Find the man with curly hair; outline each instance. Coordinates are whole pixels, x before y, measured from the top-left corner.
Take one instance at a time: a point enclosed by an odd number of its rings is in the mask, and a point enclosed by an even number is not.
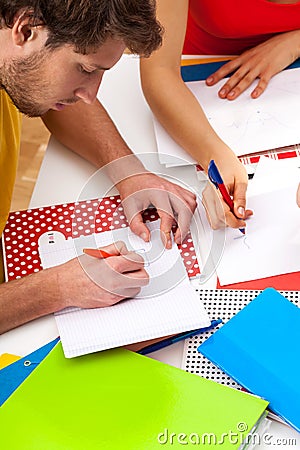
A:
[[[21,113],[33,117],[40,116],[50,131],[60,142],[98,167],[110,166],[109,174],[119,190],[122,200],[128,198],[139,199],[130,208],[129,224],[132,230],[146,241],[150,239],[149,232],[141,217],[142,210],[150,204],[156,206],[161,218],[161,229],[165,236],[166,248],[170,247],[169,233],[176,214],[178,225],[175,240],[179,243],[187,230],[196,202],[193,194],[147,171],[124,142],[107,113],[96,97],[104,73],[116,64],[126,48],[142,56],[149,56],[161,43],[161,28],[155,17],[155,4],[151,0],[6,0],[0,0],[0,7],[0,121],[1,125],[0,144],[0,236],[8,216],[18,157],[20,139]],[[61,266],[45,270],[25,278],[0,285],[0,334],[36,318],[70,306],[89,308],[109,306],[123,299],[135,296],[148,281],[142,258],[134,253],[128,251],[123,243],[117,243],[105,249],[114,255],[106,260],[98,260],[85,255],[76,258]],[[89,266],[95,277],[92,281],[81,266]]]

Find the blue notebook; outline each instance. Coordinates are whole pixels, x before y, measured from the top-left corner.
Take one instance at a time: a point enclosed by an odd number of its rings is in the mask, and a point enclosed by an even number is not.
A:
[[[31,373],[37,366],[41,362],[57,343],[60,340],[57,338],[50,342],[26,356],[11,364],[0,370],[0,407],[7,399],[17,388]]]
[[[269,408],[285,420],[298,431],[300,431],[300,361],[299,354],[300,332],[300,309],[272,288],[267,288],[202,344],[197,350],[205,356],[249,391],[269,401]]]

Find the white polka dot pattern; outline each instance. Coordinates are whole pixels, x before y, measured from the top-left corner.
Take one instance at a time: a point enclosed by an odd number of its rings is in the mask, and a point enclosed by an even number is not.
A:
[[[120,228],[128,226],[119,195],[98,199],[90,200],[14,212],[10,213],[3,235],[3,240],[6,258],[7,280],[14,280],[38,271],[42,269],[38,249],[38,240],[44,232],[58,231],[64,234],[66,239]],[[189,276],[193,277],[200,273],[192,240],[190,234],[179,248]],[[156,210],[150,209],[143,212],[144,221],[153,221],[159,219]]]

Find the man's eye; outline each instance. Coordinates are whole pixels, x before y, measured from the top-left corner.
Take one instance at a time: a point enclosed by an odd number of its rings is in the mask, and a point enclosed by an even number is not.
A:
[[[81,73],[88,74],[86,75],[90,75],[96,72],[94,71],[96,70],[90,71],[86,70],[83,66],[80,66],[80,69]]]

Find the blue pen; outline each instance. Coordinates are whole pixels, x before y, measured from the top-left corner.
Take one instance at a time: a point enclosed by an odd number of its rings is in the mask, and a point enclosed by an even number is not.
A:
[[[214,161],[215,160],[211,160],[208,167],[208,175],[210,180],[220,192],[224,201],[229,207],[231,212],[234,214],[234,205],[233,201],[228,192],[222,178],[216,165]],[[245,234],[245,228],[241,228],[239,229],[242,234]]]
[[[172,337],[164,339],[156,343],[152,344],[149,345],[136,352],[140,354],[144,355],[161,349],[180,341],[198,334],[201,333],[208,331],[213,328],[214,328],[222,322],[221,318],[216,320],[212,320],[210,325],[206,327],[186,332],[184,332]]]

